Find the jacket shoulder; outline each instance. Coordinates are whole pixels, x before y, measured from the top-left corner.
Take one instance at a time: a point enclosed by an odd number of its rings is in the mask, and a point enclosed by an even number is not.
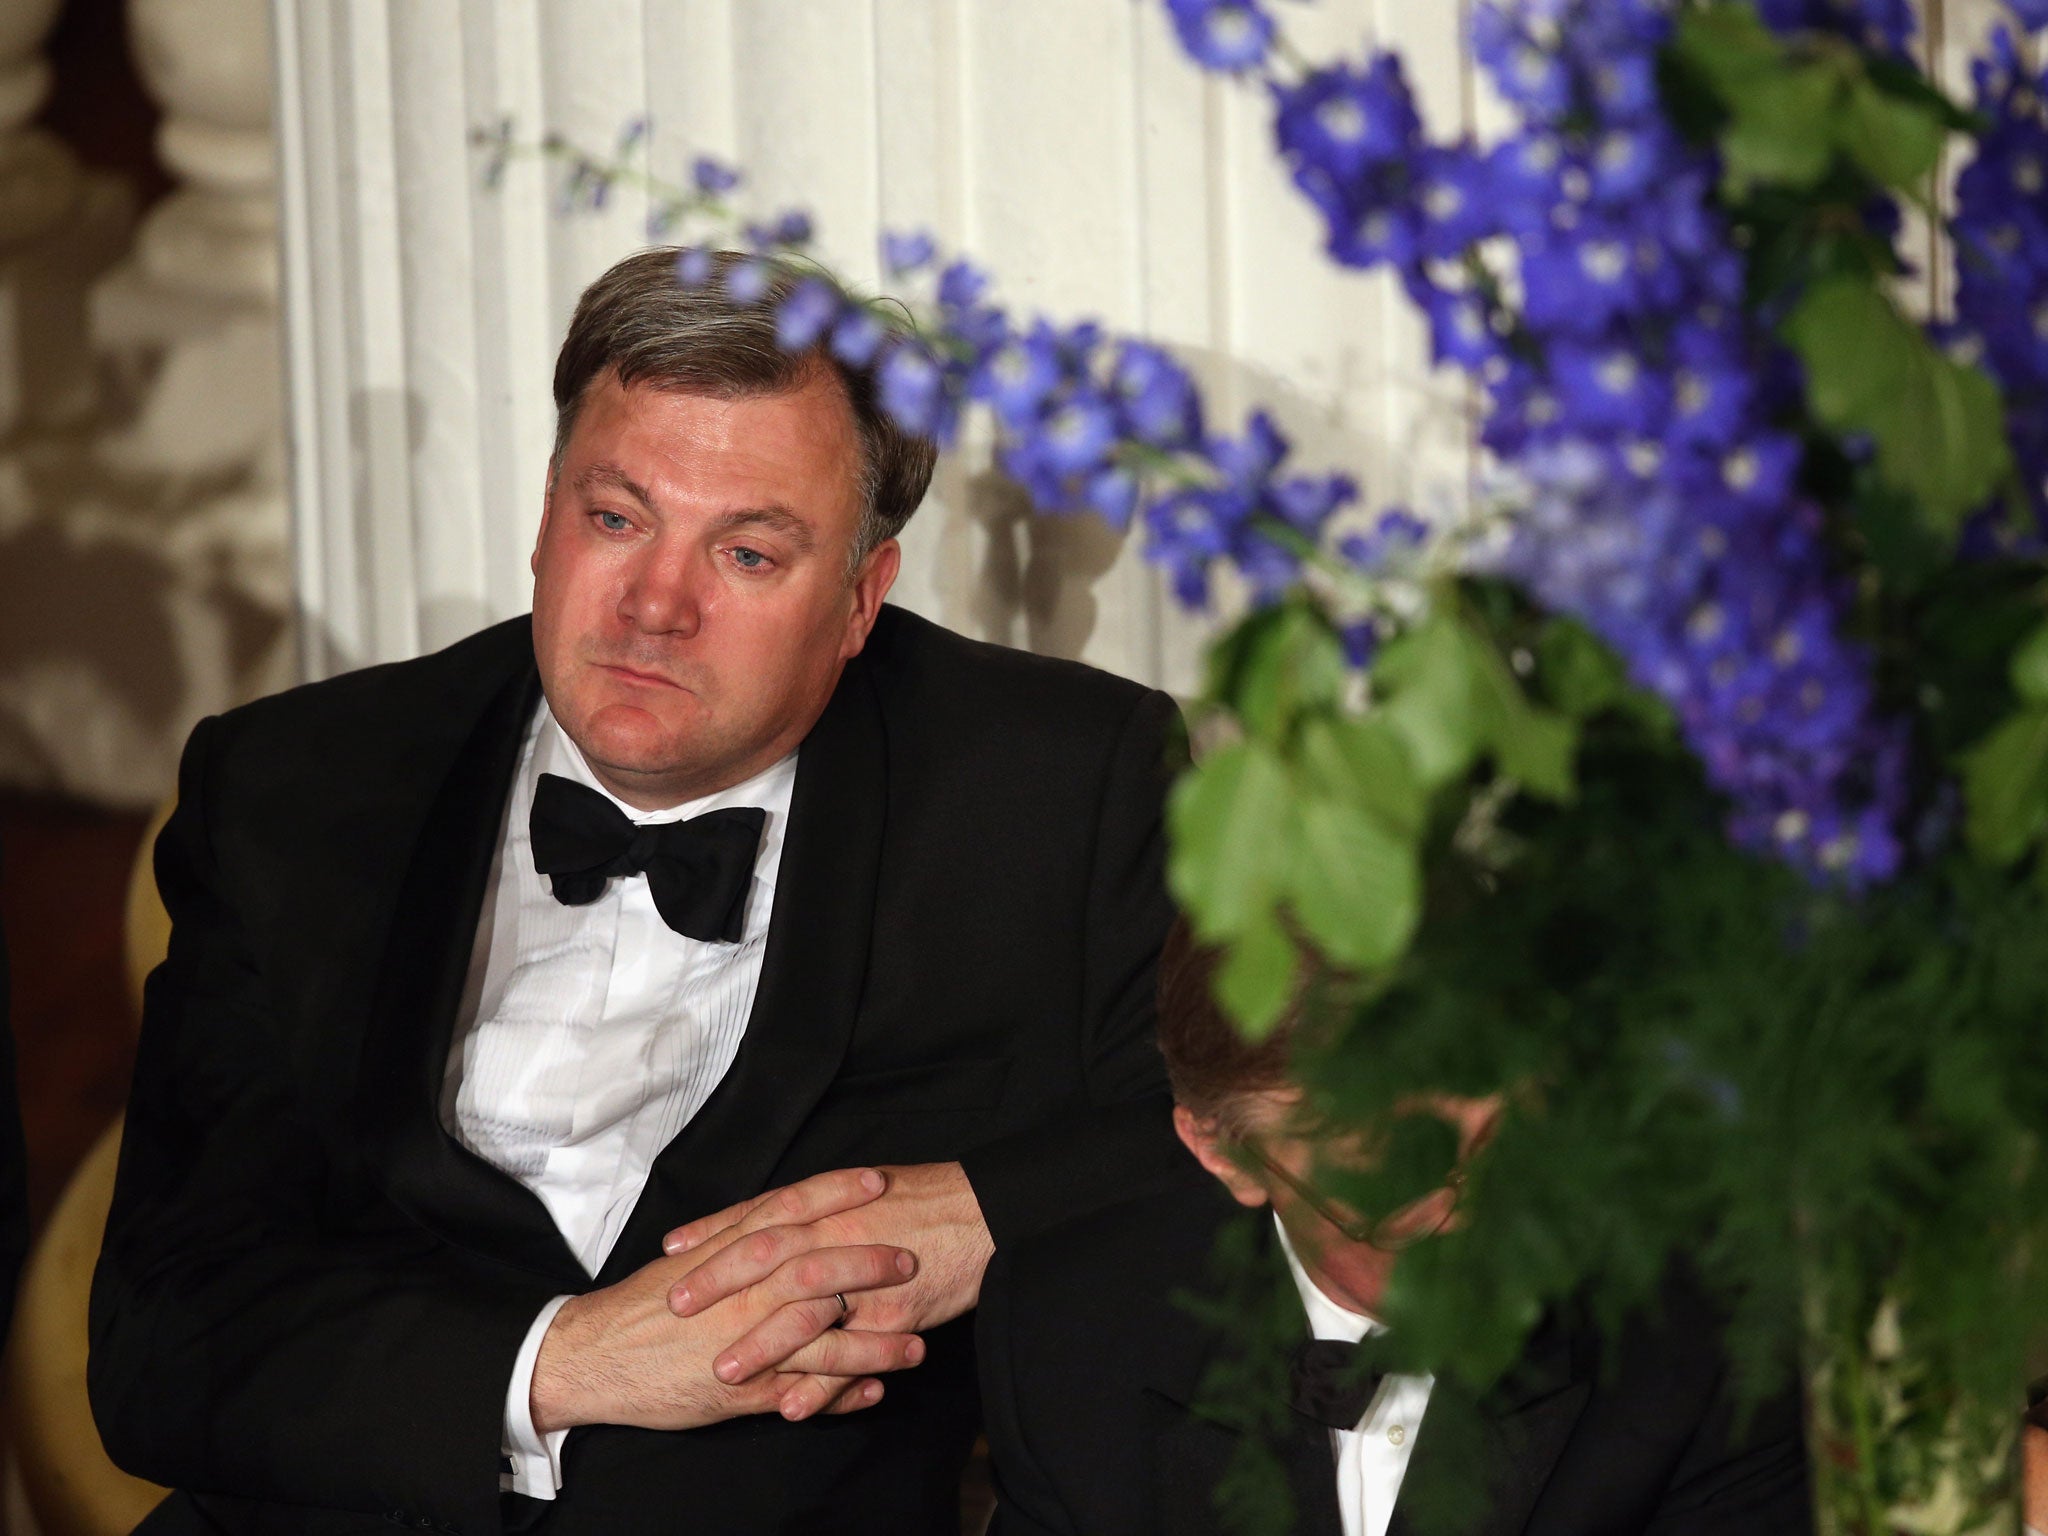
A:
[[[998,711],[1010,717],[1074,726],[1120,724],[1148,700],[1162,711],[1172,710],[1171,699],[1160,691],[1090,665],[969,638],[901,608],[885,604],[862,655],[883,695],[914,701],[915,706]]]
[[[266,743],[274,740],[303,752],[309,742],[387,737],[413,720],[429,720],[478,708],[510,679],[532,669],[531,616],[524,615],[496,624],[425,656],[364,667],[285,690],[222,713],[216,727],[223,741]]]
[[[1192,1320],[1171,1302],[1175,1294],[1209,1289],[1222,1234],[1234,1223],[1251,1219],[1206,1172],[1191,1166],[1162,1189],[1049,1227],[1000,1252],[988,1281],[1002,1292],[1008,1324],[1083,1357],[1140,1332],[1193,1326]]]

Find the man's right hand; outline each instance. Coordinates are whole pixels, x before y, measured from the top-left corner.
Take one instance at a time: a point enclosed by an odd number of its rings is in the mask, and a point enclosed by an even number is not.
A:
[[[686,1319],[670,1311],[669,1291],[702,1260],[696,1253],[658,1259],[614,1285],[572,1299],[561,1308],[543,1337],[532,1378],[531,1407],[535,1429],[543,1434],[585,1423],[612,1423],[659,1429],[684,1429],[779,1408],[783,1392],[811,1374],[840,1378],[846,1385],[830,1411],[851,1412],[880,1401],[883,1385],[873,1376],[917,1365],[925,1354],[918,1335],[838,1329],[842,1308],[837,1296],[901,1285],[916,1273],[916,1256],[899,1247],[877,1244],[819,1249],[792,1257],[764,1282]],[[732,1341],[773,1316],[781,1362],[744,1380],[721,1382],[713,1367]],[[848,1170],[848,1206],[872,1197],[856,1170]]]

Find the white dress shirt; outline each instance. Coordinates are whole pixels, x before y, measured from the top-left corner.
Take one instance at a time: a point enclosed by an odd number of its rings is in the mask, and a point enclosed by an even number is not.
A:
[[[1385,1536],[1432,1388],[1433,1377],[1389,1374],[1384,1377],[1355,1429],[1329,1431],[1335,1462],[1338,1501],[1344,1536]],[[1367,1315],[1350,1310],[1323,1293],[1304,1268],[1277,1214],[1274,1219],[1297,1291],[1306,1310],[1312,1337],[1353,1342],[1384,1332],[1384,1325]]]
[[[655,1157],[705,1103],[735,1059],[757,990],[795,774],[794,753],[744,783],[670,809],[643,813],[608,795],[543,701],[526,735],[500,835],[447,1066],[441,1103],[442,1123],[465,1147],[520,1181],[544,1203],[570,1249],[593,1276],[601,1268],[638,1200]],[[668,928],[655,907],[645,875],[612,878],[596,903],[562,905],[533,866],[529,821],[537,780],[546,771],[602,792],[637,825],[677,821],[729,806],[759,806],[767,813],[738,944],[695,941]],[[544,1307],[524,1340],[506,1393],[503,1447],[513,1469],[500,1477],[504,1489],[549,1499],[559,1490],[562,1431],[540,1436],[530,1420],[531,1379],[541,1340],[566,1296]]]

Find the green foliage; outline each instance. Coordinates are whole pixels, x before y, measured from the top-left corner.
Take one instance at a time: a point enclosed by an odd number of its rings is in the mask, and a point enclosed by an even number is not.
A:
[[[1798,1296],[1825,1282],[1848,1329],[1866,1329],[1887,1294],[1899,1309],[1926,1381],[1948,1383],[1946,1402],[1997,1401],[2016,1387],[2020,1362],[2048,1333],[2048,1174],[2040,1138],[2048,1074],[2048,894],[1960,858],[1858,902],[1814,892],[1795,877],[1728,849],[1698,774],[1623,715],[1611,712],[1589,732],[1574,802],[1517,801],[1508,818],[1523,854],[1483,883],[1446,852],[1431,861],[1430,919],[1393,972],[1326,1010],[1339,1027],[1303,1047],[1296,1069],[1337,1124],[1387,1128],[1400,1101],[1423,1092],[1508,1091],[1511,1107],[1467,1189],[1462,1231],[1404,1254],[1386,1315],[1433,1369],[1481,1386],[1514,1359],[1536,1318],[1572,1297],[1613,1318],[1645,1300],[1674,1261],[1698,1270],[1736,1316],[1735,1350],[1752,1389],[1782,1383],[1801,1345]],[[1394,1208],[1427,1178],[1437,1147],[1342,1180],[1342,1196],[1368,1213]]]
[[[1855,47],[1826,38],[1786,39],[1771,31],[1748,3],[1720,3],[1681,12],[1674,49],[1680,67],[1705,83],[1727,115],[1721,140],[1728,190],[1739,197],[1764,184],[1802,191],[1815,188],[1844,160],[1879,186],[1917,195],[1936,166],[1949,132],[1967,119],[1910,72],[1879,70]]]
[[[1979,858],[2000,867],[2016,863],[2034,849],[2048,829],[2048,622],[2035,627],[2012,649],[2007,672],[2011,695],[2018,705],[1960,758],[1967,813],[1966,830],[1970,846]]]
[[[1969,841],[1978,856],[1996,865],[2011,865],[2031,850],[2048,827],[2048,706],[2030,705],[2016,712],[1964,757],[1962,764]]]
[[[1915,499],[1931,529],[1951,538],[1966,515],[1985,504],[2012,470],[1999,389],[1981,369],[1943,356],[1921,329],[1900,315],[1890,299],[1868,279],[1845,275],[1826,278],[1809,289],[1785,324],[1785,334],[1806,366],[1808,397],[1817,418],[1835,431],[1868,435],[1883,482]]]
[[[1965,516],[1986,504],[2012,473],[2000,391],[1983,369],[1944,356],[1919,326],[1900,314],[1884,286],[1900,269],[1887,237],[1867,225],[1864,210],[1879,193],[1902,194],[1922,204],[1948,138],[1974,121],[1912,69],[1870,56],[1841,39],[1823,35],[1781,36],[1765,26],[1748,0],[1721,0],[1682,11],[1668,62],[1681,119],[1717,136],[1731,212],[1750,243],[1753,298],[1791,306],[1783,333],[1806,367],[1808,403],[1816,420],[1835,433],[1868,438],[1881,484],[1907,498],[1946,549]],[[1879,552],[1903,560],[1916,553],[1878,507]]]
[[[1529,702],[1489,634],[1448,604],[1441,604],[1427,620],[1384,648],[1373,674],[1385,721],[1406,741],[1423,782],[1434,787],[1464,775],[1481,756],[1492,755],[1500,771],[1540,798],[1567,800],[1573,792],[1572,758],[1577,733],[1570,717]]]
[[[1369,710],[1357,706],[1332,624],[1310,599],[1303,597],[1251,615],[1218,643],[1211,660],[1212,702],[1241,728],[1241,737],[1207,754],[1177,785],[1169,804],[1171,889],[1203,939],[1226,949],[1217,982],[1219,1001],[1249,1032],[1262,1033],[1279,1017],[1307,963],[1359,975],[1384,970],[1403,955],[1422,916],[1421,864],[1434,799],[1452,800],[1483,761],[1528,793],[1556,801],[1570,798],[1578,727],[1573,714],[1534,703],[1523,692],[1486,629],[1447,600],[1438,613],[1387,647],[1372,675],[1376,699]],[[1580,672],[1601,664],[1584,656]]]

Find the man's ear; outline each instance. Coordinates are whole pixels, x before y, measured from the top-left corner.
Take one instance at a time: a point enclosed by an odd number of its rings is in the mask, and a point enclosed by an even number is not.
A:
[[[872,628],[882,603],[900,571],[901,555],[899,542],[892,538],[882,542],[865,557],[852,582],[853,601],[842,646],[841,659],[848,660],[860,653]]]
[[[1176,1131],[1183,1143],[1205,1169],[1225,1185],[1234,1199],[1249,1208],[1266,1204],[1269,1197],[1265,1186],[1243,1168],[1224,1148],[1218,1124],[1213,1118],[1200,1117],[1185,1105],[1176,1104],[1173,1117]]]

